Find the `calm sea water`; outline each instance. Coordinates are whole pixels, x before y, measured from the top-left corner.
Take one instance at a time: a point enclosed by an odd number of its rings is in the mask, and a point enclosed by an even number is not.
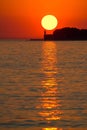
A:
[[[0,126],[1,130],[58,130],[78,130],[87,130],[87,41],[64,41],[66,42],[60,41],[56,42],[42,41],[0,41]]]

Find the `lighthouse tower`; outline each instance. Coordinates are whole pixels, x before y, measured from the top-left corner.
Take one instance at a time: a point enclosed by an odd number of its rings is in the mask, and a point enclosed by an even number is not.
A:
[[[44,40],[46,40],[46,30],[44,30]]]

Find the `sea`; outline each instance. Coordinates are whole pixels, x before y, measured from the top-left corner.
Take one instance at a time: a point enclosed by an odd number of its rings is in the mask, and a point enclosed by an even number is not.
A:
[[[0,130],[87,130],[87,41],[40,41],[18,40],[1,40],[0,43]]]

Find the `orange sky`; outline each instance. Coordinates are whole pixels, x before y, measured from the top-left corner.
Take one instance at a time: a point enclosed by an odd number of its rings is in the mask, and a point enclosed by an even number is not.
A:
[[[71,27],[86,28],[87,30],[87,0],[0,0],[0,37],[2,38],[11,37],[30,38],[39,38],[43,37],[43,29],[40,22],[42,17],[45,15],[50,14],[52,14],[56,16],[59,22],[57,29],[58,28],[67,27],[67,26]]]

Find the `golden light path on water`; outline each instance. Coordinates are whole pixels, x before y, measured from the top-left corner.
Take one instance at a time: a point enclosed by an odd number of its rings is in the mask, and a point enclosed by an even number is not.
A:
[[[64,130],[61,128],[44,128],[41,130]]]
[[[41,100],[40,98],[41,102],[40,100],[41,103],[39,107],[43,110],[39,112],[39,115],[45,120],[49,123],[52,121],[60,120],[61,118],[62,111],[59,109],[57,109],[61,106],[60,99],[59,101],[57,97],[58,95],[58,87],[57,80],[55,74],[58,73],[58,69],[56,65],[57,64],[57,60],[56,53],[57,55],[56,44],[53,42],[46,42],[43,44],[42,51],[43,60],[42,63],[42,71],[44,75],[45,78],[42,81],[42,86],[44,89],[45,90],[44,93],[41,94]],[[53,128],[44,128],[41,130],[63,130],[61,129],[55,128],[51,127]]]

